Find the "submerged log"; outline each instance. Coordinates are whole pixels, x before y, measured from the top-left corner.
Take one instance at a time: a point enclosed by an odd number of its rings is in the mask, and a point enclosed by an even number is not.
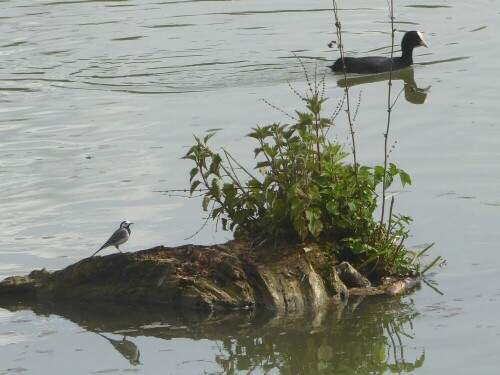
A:
[[[330,259],[318,249],[304,248],[298,245],[256,249],[249,249],[248,244],[232,240],[226,244],[213,246],[202,246],[188,245],[172,248],[161,246],[132,253],[115,254],[84,259],[59,271],[49,272],[45,270],[33,271],[29,275],[9,277],[0,283],[0,298],[66,299],[106,301],[143,302],[217,311],[226,310],[262,309],[280,312],[304,312],[324,305],[333,300],[345,300],[350,292],[340,279]],[[366,294],[394,293],[395,289],[365,288]],[[363,294],[363,288],[357,288],[353,294]],[[397,288],[398,294],[405,289]]]

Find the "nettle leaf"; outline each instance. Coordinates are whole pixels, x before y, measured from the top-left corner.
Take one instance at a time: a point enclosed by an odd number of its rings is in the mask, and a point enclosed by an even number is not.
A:
[[[212,162],[210,165],[208,173],[213,174],[220,176],[220,163],[221,165],[222,160],[219,154],[213,154],[212,157]]]
[[[212,181],[211,185],[211,189],[213,194],[216,199],[220,199],[221,194],[220,187],[220,182],[218,178],[213,178]]]
[[[271,166],[271,163],[270,162],[266,160],[267,161],[262,161],[257,163],[256,168],[257,169],[262,169],[267,168]]]
[[[315,185],[311,185],[309,191],[309,199],[314,200],[321,200],[321,195],[319,190],[319,186]]]
[[[319,208],[316,207],[305,211],[306,217],[308,221],[308,226],[307,226],[309,231],[314,237],[318,237],[323,229],[323,224],[321,220],[321,212]]]
[[[252,189],[260,189],[262,187],[262,183],[258,180],[253,178],[247,182],[247,186]]]
[[[257,147],[259,148],[255,148],[254,151],[254,157],[257,157],[262,151],[263,153],[263,148],[261,147]]]
[[[411,182],[411,178],[407,173],[402,170],[400,170],[399,173],[401,181],[402,186],[404,187],[406,184],[411,185],[412,181]]]
[[[328,118],[321,118],[320,121],[320,126],[324,128],[329,126],[333,124],[333,122]]]
[[[365,253],[369,248],[368,246],[358,241],[353,241],[350,243],[351,247],[351,248],[354,254],[358,254]]]
[[[210,195],[205,195],[203,199],[202,206],[203,210],[206,211],[208,210],[208,206],[211,200],[211,199]]]
[[[351,222],[344,217],[341,216],[337,219],[336,224],[337,226],[341,228],[349,228],[351,226]]]
[[[374,184],[375,186],[382,182],[384,174],[384,168],[381,166],[376,166],[373,168],[374,172]]]
[[[372,176],[371,169],[365,166],[362,166],[358,168],[358,175],[364,179],[369,180]]]
[[[255,192],[252,196],[253,199],[256,204],[261,207],[266,203],[266,195],[261,192]]]
[[[269,126],[262,126],[264,127],[257,126],[256,128],[252,128],[253,132],[249,133],[247,136],[254,139],[261,140],[271,135],[270,128],[272,127],[268,125]]]
[[[304,200],[297,198],[292,198],[291,203],[291,214],[292,218],[298,217],[303,215],[304,211],[305,204]]]
[[[385,187],[386,189],[390,187],[392,185],[393,181],[393,175],[389,174],[387,174],[385,183]]]
[[[253,138],[258,140],[262,139],[262,137],[260,133],[259,133],[257,129],[254,130],[257,130],[248,134],[247,133],[247,137]]]
[[[295,229],[300,238],[303,240],[307,237],[308,233],[307,227],[306,224],[306,220],[303,216],[299,216],[295,218],[294,217],[293,224]]]
[[[270,206],[272,206],[276,200],[277,198],[277,193],[274,191],[269,189],[265,191],[266,200],[268,201]]]
[[[296,183],[289,189],[288,194],[292,197],[305,197],[305,193],[303,191],[299,186],[298,183]],[[300,181],[299,182],[300,184]]]
[[[194,145],[186,154],[182,159],[188,160],[192,160],[196,162],[197,159],[195,155],[193,155],[194,153]]]
[[[315,95],[308,100],[307,101],[307,108],[313,113],[319,116],[321,111],[321,107],[323,103],[328,99],[326,98],[320,98],[319,96]]]
[[[213,219],[217,218],[219,216],[224,213],[224,208],[222,207],[218,207],[216,208],[212,211],[211,216]]]
[[[224,183],[223,188],[222,190],[225,196],[226,202],[226,204],[231,205],[232,205],[237,194],[238,190],[234,184],[230,183]]]
[[[263,147],[264,152],[272,159],[276,157],[278,153],[278,148],[275,146],[271,146],[268,144],[264,144]]]
[[[197,180],[195,181],[191,184],[190,191],[191,196],[196,189],[201,183],[201,181]]]
[[[325,206],[328,212],[333,216],[338,215],[338,209],[337,204],[335,201],[331,200]]]
[[[283,129],[283,137],[287,140],[289,141],[292,137],[294,134],[295,131],[292,126],[291,128],[289,125],[285,125]]]
[[[399,169],[397,168],[395,164],[391,163],[389,163],[389,168],[388,173],[392,176],[394,176],[398,174],[399,173]]]
[[[191,182],[195,176],[199,173],[199,169],[195,167],[196,168],[193,168],[190,172],[190,177],[189,181]]]
[[[208,144],[206,143],[216,134],[213,132],[208,134],[204,137],[203,142],[204,144]],[[199,139],[195,137],[198,142],[199,142]]]

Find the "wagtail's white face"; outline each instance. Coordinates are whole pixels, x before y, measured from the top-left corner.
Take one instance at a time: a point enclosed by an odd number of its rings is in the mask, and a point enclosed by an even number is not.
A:
[[[120,228],[127,228],[131,225],[135,223],[129,222],[131,221],[125,220],[127,221],[123,221],[120,225]]]

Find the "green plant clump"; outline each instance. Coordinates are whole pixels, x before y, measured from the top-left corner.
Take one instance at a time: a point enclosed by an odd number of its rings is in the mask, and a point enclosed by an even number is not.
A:
[[[327,138],[328,129],[333,126],[333,119],[320,116],[322,107],[326,100],[316,87],[310,90],[310,95],[300,98],[306,103],[307,112],[296,112],[298,120],[295,124],[287,125],[275,124],[254,128],[248,136],[256,140],[257,146],[254,151],[257,162],[254,170],[250,171],[242,165],[223,147],[217,153],[207,145],[214,134],[209,134],[202,139],[195,137],[196,142],[183,158],[194,161],[195,166],[190,173],[190,192],[203,191],[203,209],[209,212],[209,217],[221,223],[223,229],[233,231],[236,237],[260,242],[268,239],[316,242],[338,261],[348,260],[373,278],[385,275],[414,275],[419,273],[419,267],[411,253],[403,244],[408,235],[407,225],[412,221],[409,217],[392,213],[392,200],[388,222],[381,222],[374,219],[374,212],[380,202],[377,190],[388,189],[398,176],[403,187],[412,182],[409,175],[390,162],[386,168],[379,165],[372,167],[357,165],[345,161],[349,154],[342,145]]]

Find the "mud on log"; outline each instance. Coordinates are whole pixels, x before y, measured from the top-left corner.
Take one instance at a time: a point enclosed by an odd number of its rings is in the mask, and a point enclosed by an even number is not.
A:
[[[309,248],[305,251],[303,246],[291,245],[275,248],[249,249],[247,244],[233,241],[226,244],[213,246],[202,246],[188,245],[172,248],[162,246],[136,252],[86,258],[59,271],[51,272],[44,270],[33,271],[29,275],[9,277],[0,283],[0,298],[70,299],[153,303],[216,311],[246,309],[264,309],[279,312],[303,312],[324,305],[330,301],[348,298],[349,291],[341,280],[334,265],[319,249]],[[385,286],[377,288],[369,287],[352,289],[353,294],[373,294],[392,293],[394,289]]]

